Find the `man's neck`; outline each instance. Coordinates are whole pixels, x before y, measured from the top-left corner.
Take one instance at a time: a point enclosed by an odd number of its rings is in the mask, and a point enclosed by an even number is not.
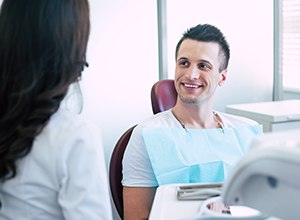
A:
[[[176,119],[187,128],[212,128],[219,127],[219,122],[218,122],[216,117],[213,112],[213,110],[211,106],[189,105],[186,104],[184,105],[177,103],[173,109],[172,108],[172,112]]]

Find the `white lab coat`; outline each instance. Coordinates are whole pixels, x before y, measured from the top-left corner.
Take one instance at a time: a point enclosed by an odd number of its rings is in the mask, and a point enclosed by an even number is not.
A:
[[[49,122],[42,132],[35,140],[31,152],[26,156],[18,161],[17,166],[17,176],[0,184],[0,199],[2,205],[0,209],[0,219],[23,220],[75,220],[80,219],[97,220],[101,219],[106,220],[112,219],[111,205],[109,196],[108,179],[104,158],[101,139],[99,130],[93,125],[83,119],[79,116],[65,110],[61,109],[52,116]]]

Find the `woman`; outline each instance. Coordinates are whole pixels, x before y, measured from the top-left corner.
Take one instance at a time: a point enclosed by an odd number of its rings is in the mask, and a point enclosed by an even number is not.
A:
[[[0,198],[1,202],[0,219],[89,219],[111,219],[111,210],[108,189],[108,183],[99,131],[91,124],[80,117],[60,107],[62,101],[66,95],[70,85],[77,82],[86,63],[85,58],[89,32],[89,6],[87,0],[4,0],[1,7],[0,18],[0,141]]]

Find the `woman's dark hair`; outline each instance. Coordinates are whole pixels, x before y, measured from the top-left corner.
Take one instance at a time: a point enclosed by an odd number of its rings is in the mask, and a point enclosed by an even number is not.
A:
[[[34,139],[43,129],[51,117],[58,109],[68,90],[69,85],[78,80],[85,64],[85,57],[90,28],[88,0],[4,0],[1,7],[0,16],[0,136],[0,180],[12,179],[17,173],[16,161],[29,153],[32,147]]]
[[[219,44],[220,48],[219,56],[220,64],[220,68],[219,70],[220,72],[227,68],[228,66],[230,55],[230,50],[229,45],[222,32],[216,27],[212,25],[208,24],[200,24],[187,30],[177,44],[175,53],[175,57],[177,60],[177,57],[178,51],[182,43],[185,39],[189,39],[206,42],[214,42]]]

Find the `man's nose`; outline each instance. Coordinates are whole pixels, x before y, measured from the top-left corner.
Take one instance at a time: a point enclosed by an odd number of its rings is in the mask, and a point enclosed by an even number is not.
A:
[[[198,79],[201,73],[200,72],[200,71],[197,66],[191,66],[187,73],[187,75],[189,78],[190,79]]]

